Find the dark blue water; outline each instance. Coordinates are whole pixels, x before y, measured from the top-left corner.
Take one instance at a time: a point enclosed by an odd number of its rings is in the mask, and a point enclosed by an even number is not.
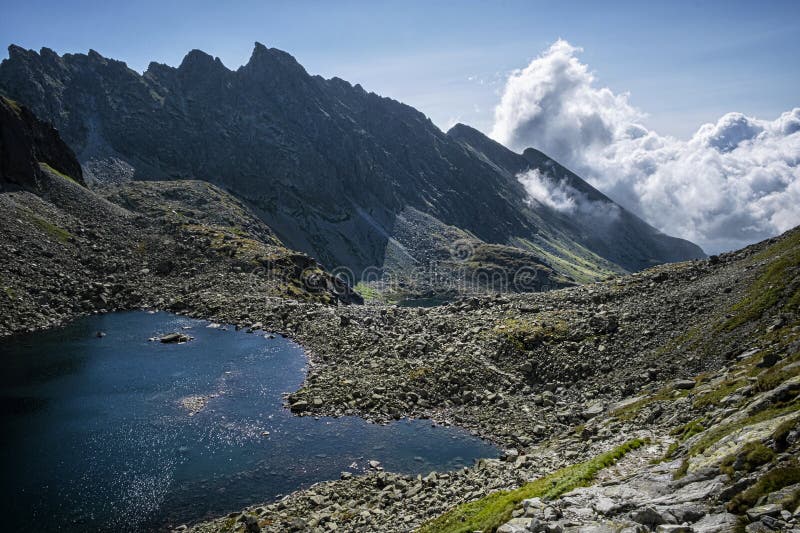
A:
[[[355,417],[329,418],[295,417],[282,407],[282,393],[298,389],[304,377],[305,359],[300,347],[287,339],[205,327],[209,323],[162,313],[131,312],[84,318],[65,328],[0,341],[0,450],[2,519],[4,531],[99,530],[152,530],[229,512],[254,503],[268,501],[318,481],[338,478],[341,471],[361,472],[371,458],[381,461],[387,470],[413,474],[471,465],[476,458],[497,456],[496,448],[456,428],[434,427],[426,421],[400,421],[387,426],[373,425]],[[148,341],[148,337],[183,330],[196,339],[177,346]],[[192,416],[181,401],[192,394],[210,397],[204,408]],[[95,332],[106,331],[107,337],[97,338]]]

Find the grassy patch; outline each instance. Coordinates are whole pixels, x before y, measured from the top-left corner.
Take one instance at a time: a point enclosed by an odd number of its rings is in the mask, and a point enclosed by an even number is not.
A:
[[[360,282],[355,285],[354,290],[364,298],[365,302],[381,302],[385,300],[381,292],[372,286],[362,282]]]
[[[673,479],[676,480],[680,479],[684,477],[688,471],[689,463],[688,459],[684,458],[679,467],[673,474]]]
[[[755,389],[760,392],[772,390],[785,381],[794,377],[800,374],[800,367],[796,367],[785,371],[782,367],[773,367],[759,375],[755,384]]]
[[[675,429],[670,433],[678,437],[679,442],[685,441],[693,436],[703,432],[705,428],[702,423],[703,419],[695,419]]]
[[[569,330],[567,322],[560,318],[547,317],[537,320],[529,320],[513,318],[505,319],[493,329],[495,333],[506,338],[519,351],[529,350],[546,341],[563,340],[569,336]]]
[[[21,113],[21,109],[20,105],[16,101],[4,96],[2,96],[2,97],[4,101],[16,114],[20,114]]]
[[[74,183],[79,184],[76,180],[68,175],[61,172],[51,166],[45,162],[39,161],[38,163],[41,169],[52,173],[56,175]]]
[[[515,245],[531,250],[559,273],[579,283],[589,283],[627,272],[621,268],[606,261],[587,249],[577,245],[571,245],[575,249],[570,249],[570,245],[557,245],[557,239],[554,239],[545,247],[525,239],[517,239]]]
[[[746,444],[735,454],[728,455],[720,462],[720,470],[732,479],[736,471],[751,473],[758,467],[771,461],[775,456],[775,452],[759,441],[754,441]]]
[[[796,461],[787,466],[780,466],[773,469],[768,472],[763,476],[753,485],[737,495],[728,503],[727,507],[730,512],[739,514],[743,513],[755,505],[761,497],[775,491],[796,483],[800,483],[800,467]]]
[[[759,319],[768,310],[778,305],[785,311],[797,311],[800,307],[800,285],[788,283],[797,276],[793,273],[800,264],[800,232],[795,232],[780,242],[769,247],[752,258],[753,262],[768,260],[772,261],[750,287],[745,297],[732,307],[733,316],[723,324],[723,328],[729,331],[749,322]]]
[[[773,432],[771,436],[778,450],[784,449],[787,445],[786,439],[790,433],[798,423],[798,419],[789,419],[780,424]]]
[[[37,227],[56,240],[62,243],[67,243],[72,236],[69,232],[58,226],[47,221],[46,220],[35,215],[30,215],[32,221]]]
[[[695,443],[689,451],[689,456],[694,456],[703,452],[720,440],[733,432],[748,426],[797,411],[800,407],[800,401],[794,400],[787,404],[775,406],[735,422],[722,425],[717,425],[705,431],[698,441]]]
[[[651,464],[657,464],[661,463],[670,459],[678,449],[680,445],[679,441],[674,441],[676,442],[671,443],[661,458],[655,458],[650,461]]]
[[[216,226],[200,224],[181,224],[180,228],[190,234],[207,238],[210,242],[209,247],[218,255],[238,260],[256,266],[266,253],[266,260],[275,262],[281,258],[269,254],[268,246],[253,238],[241,235],[248,235],[242,229],[234,226]],[[176,216],[180,220],[186,217],[180,213],[170,213],[170,216]]]
[[[724,398],[735,392],[748,383],[743,379],[738,379],[736,380],[728,380],[724,381],[714,388],[700,393],[698,395],[694,402],[694,407],[699,408],[716,405]]]
[[[496,492],[476,501],[457,506],[441,516],[425,524],[419,529],[419,533],[468,533],[476,531],[491,532],[510,519],[512,512],[522,500],[535,497],[553,499],[577,487],[588,485],[599,471],[614,464],[627,453],[644,445],[646,441],[639,439],[629,441],[614,449],[583,463],[561,469],[549,475],[526,484],[516,490]]]
[[[703,419],[696,419],[687,423],[672,430],[670,434],[677,437],[676,441],[670,444],[662,457],[654,459],[650,462],[653,464],[658,464],[671,459],[680,446],[680,444],[695,435],[704,432],[705,428],[702,423]],[[686,466],[688,469],[688,462]]]
[[[408,379],[412,381],[421,380],[423,379],[432,372],[432,368],[425,366],[413,369],[408,372]]]
[[[684,390],[676,391],[670,387],[664,387],[653,394],[648,395],[636,401],[613,410],[610,415],[621,421],[629,421],[635,418],[644,407],[652,403],[659,401],[672,401],[678,398],[688,395],[688,391]]]
[[[800,505],[800,489],[792,491],[792,493],[778,502],[785,509],[789,510],[793,510],[797,509]]]

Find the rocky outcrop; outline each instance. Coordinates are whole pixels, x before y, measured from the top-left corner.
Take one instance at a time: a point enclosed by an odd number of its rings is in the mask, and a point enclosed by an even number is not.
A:
[[[41,121],[27,108],[8,98],[0,96],[0,191],[23,189],[42,192],[42,173],[46,171],[58,173],[82,185],[84,184],[81,167],[74,155],[60,138],[57,132],[51,125]]]
[[[523,248],[535,263],[554,269],[559,276],[576,281],[598,280],[614,273],[637,270],[666,261],[703,257],[702,251],[690,243],[662,235],[544,155],[532,160],[503,148],[476,131],[458,126],[445,135],[417,110],[336,78],[328,80],[309,75],[289,54],[257,43],[248,64],[232,72],[217,59],[194,49],[177,68],[154,63],[141,76],[121,62],[102,57],[98,53],[58,55],[44,47],[39,53],[12,46],[0,69],[0,88],[54,124],[78,155],[89,181],[200,179],[221,185],[249,204],[289,247],[306,252],[329,268],[348,267],[358,279],[365,268],[382,268],[397,238],[395,227],[408,209],[418,210],[437,222],[470,233],[477,242]],[[514,174],[531,168],[564,173],[578,190],[592,190],[593,200],[622,215],[609,218],[602,223],[565,214],[529,199]],[[414,262],[428,263],[429,257],[414,257]]]

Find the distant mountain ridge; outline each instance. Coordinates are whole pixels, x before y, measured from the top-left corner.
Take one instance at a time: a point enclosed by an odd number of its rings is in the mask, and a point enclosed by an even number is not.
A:
[[[617,272],[634,271],[663,262],[703,257],[703,251],[691,243],[662,234],[613,202],[555,161],[532,149],[517,155],[468,126],[458,125],[445,134],[415,108],[368,92],[341,79],[311,76],[290,54],[257,43],[248,63],[236,70],[227,69],[220,60],[196,49],[188,53],[178,68],[152,62],[143,75],[97,53],[59,55],[45,47],[38,53],[12,45],[0,68],[0,90],[53,123],[80,159],[88,183],[133,180],[201,179],[223,187],[248,203],[288,246],[308,253],[330,268],[343,265],[356,271],[384,265],[395,240],[394,229],[402,212],[413,209],[466,232],[478,242],[519,247],[563,275],[581,282]],[[622,214],[602,227],[531,200],[515,175],[535,168]]]

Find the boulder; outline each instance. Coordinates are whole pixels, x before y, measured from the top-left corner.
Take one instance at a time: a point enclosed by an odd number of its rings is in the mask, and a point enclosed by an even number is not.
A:
[[[159,338],[159,342],[168,344],[177,343],[184,343],[188,342],[193,339],[188,335],[181,333],[169,333],[171,334],[164,335]]]
[[[737,530],[739,517],[730,513],[721,513],[717,514],[708,514],[698,521],[693,523],[692,527],[695,533],[731,533]]]
[[[290,405],[290,410],[293,412],[298,413],[306,411],[309,409],[309,405],[307,401],[303,400],[298,400],[291,404]]]
[[[746,514],[751,521],[757,521],[761,519],[765,516],[774,517],[779,516],[783,506],[776,504],[766,504],[764,505],[754,507],[748,510]]]
[[[257,518],[251,515],[243,515],[240,521],[243,523],[245,531],[248,533],[259,533],[261,530]]]
[[[630,513],[630,518],[636,522],[652,528],[664,523],[665,520],[661,513],[652,506],[647,506],[635,510]]]
[[[673,390],[690,390],[694,388],[696,384],[694,380],[677,380],[672,383]]]
[[[604,409],[604,406],[602,402],[593,402],[587,407],[583,410],[581,414],[583,418],[587,420],[595,417],[603,413]]]

